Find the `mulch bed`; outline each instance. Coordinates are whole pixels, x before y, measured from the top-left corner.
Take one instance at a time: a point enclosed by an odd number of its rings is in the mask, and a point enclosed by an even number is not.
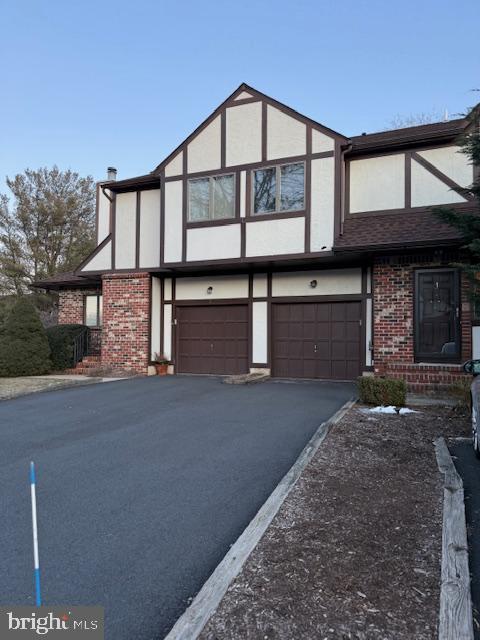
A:
[[[402,416],[365,413],[357,405],[334,427],[291,493],[201,635],[202,640],[294,639],[419,640],[436,638],[439,606],[443,484],[436,462],[432,441],[438,437],[468,435],[468,417],[452,407],[418,407],[420,412]]]

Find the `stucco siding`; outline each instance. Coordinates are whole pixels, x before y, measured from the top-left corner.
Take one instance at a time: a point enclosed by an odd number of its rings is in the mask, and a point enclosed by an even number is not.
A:
[[[165,215],[164,258],[165,262],[178,262],[182,260],[182,236],[183,230],[182,207],[182,181],[174,181],[165,183]]]
[[[253,297],[267,297],[268,292],[267,289],[267,274],[253,274]]]
[[[135,268],[136,241],[136,202],[137,196],[136,192],[130,192],[117,194],[116,198],[115,221],[115,268],[120,269]]]
[[[172,177],[183,174],[183,151],[180,151],[165,167],[165,177]]]
[[[303,271],[280,273],[274,273],[272,277],[272,297],[307,296],[335,295],[344,294],[361,294],[361,268],[348,268],[346,269],[330,269],[314,271]],[[315,280],[317,281],[316,287],[312,287],[310,283]]]
[[[246,214],[246,171],[241,171],[240,174],[240,216],[245,218]]]
[[[226,110],[226,162],[227,166],[257,162],[261,161],[262,119],[262,105],[260,101],[252,103],[231,107]]]
[[[421,165],[413,159],[411,169],[411,190],[412,206],[428,206],[444,204],[462,203],[466,201],[465,199]]]
[[[141,192],[140,201],[140,233],[139,256],[139,267],[154,267],[159,266],[160,226],[160,190],[149,190]]]
[[[187,261],[212,260],[221,259],[236,258],[240,257],[241,246],[241,237],[240,224],[221,225],[223,226],[187,229]]]
[[[176,278],[176,300],[199,300],[203,299],[208,300],[223,299],[244,298],[248,297],[248,275],[236,275],[234,276],[217,276]],[[206,291],[212,286],[212,290],[210,294]]]
[[[280,110],[268,105],[267,108],[267,159],[273,159],[306,154],[306,124],[285,114]]]
[[[109,240],[102,249],[85,264],[81,270],[81,272],[110,270],[112,266],[111,263],[111,255],[112,249],[111,240]]]
[[[384,156],[350,161],[350,212],[357,212],[390,209],[405,208],[405,163],[404,154],[395,154]]]
[[[450,146],[420,151],[417,153],[431,163],[438,169],[461,186],[467,187],[472,183],[473,177],[473,166],[467,156],[461,152],[460,147],[456,146]]]
[[[248,222],[246,226],[246,256],[259,256],[303,253],[305,245],[305,220],[302,216],[296,218],[271,220],[252,222]]]
[[[201,132],[189,143],[187,153],[187,165],[189,174],[202,171],[219,169],[221,164],[221,125],[220,116],[218,116]]]
[[[99,244],[107,237],[110,232],[110,210],[111,204],[107,197],[104,194],[99,185],[97,193],[98,203],[97,235],[97,244]],[[108,194],[111,195],[111,192],[107,190]]]
[[[334,150],[334,139],[319,131],[315,129],[312,129],[312,153],[321,153]]]
[[[334,236],[334,195],[335,175],[334,158],[317,159],[311,161],[311,250],[315,251],[330,250],[333,244]]]
[[[169,301],[173,300],[172,299],[172,278],[165,278],[164,281],[164,300]]]
[[[164,320],[163,325],[164,347],[164,354],[169,361],[172,356],[172,304],[164,304]]]
[[[268,358],[268,319],[267,302],[252,302],[252,361],[256,364],[263,364],[267,362]]]

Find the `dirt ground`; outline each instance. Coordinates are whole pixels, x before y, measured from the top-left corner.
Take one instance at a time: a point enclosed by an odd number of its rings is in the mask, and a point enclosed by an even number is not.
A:
[[[432,441],[439,436],[460,436],[468,434],[468,418],[451,407],[415,407],[421,412],[402,416],[365,413],[357,405],[333,429],[300,479],[201,635],[202,640],[308,640],[336,639],[349,640],[419,640],[436,638],[439,603],[442,515],[442,478],[438,471]]]

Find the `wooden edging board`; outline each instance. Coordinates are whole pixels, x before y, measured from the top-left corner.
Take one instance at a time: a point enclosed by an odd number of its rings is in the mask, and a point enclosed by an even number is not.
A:
[[[444,474],[441,584],[438,640],[474,640],[473,623],[468,555],[463,482],[455,467],[444,438],[438,438],[434,443],[437,461],[440,472]]]

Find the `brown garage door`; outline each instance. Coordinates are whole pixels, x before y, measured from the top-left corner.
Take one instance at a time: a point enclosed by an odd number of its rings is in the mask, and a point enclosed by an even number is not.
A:
[[[248,305],[210,305],[208,306],[179,306],[176,311],[177,323],[177,372],[182,373],[219,374],[239,374],[248,372]]]
[[[273,375],[280,377],[315,378],[346,380],[352,379],[360,374],[361,334],[361,302],[352,302],[276,304],[272,305],[272,363]]]

